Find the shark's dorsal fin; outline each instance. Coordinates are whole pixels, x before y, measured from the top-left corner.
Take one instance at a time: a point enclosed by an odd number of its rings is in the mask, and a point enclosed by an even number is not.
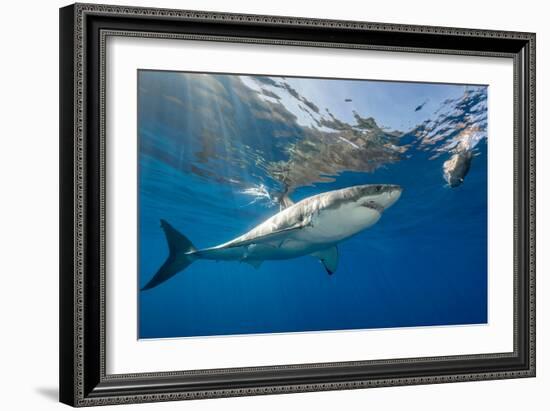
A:
[[[295,204],[285,192],[279,199],[280,209],[281,211]]]
[[[325,269],[329,275],[333,274],[337,269],[339,259],[337,245],[329,248],[322,250],[312,254],[312,256],[319,258]]]

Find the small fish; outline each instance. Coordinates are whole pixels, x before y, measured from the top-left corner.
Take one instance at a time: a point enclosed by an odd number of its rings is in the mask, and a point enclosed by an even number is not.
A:
[[[423,108],[428,101],[427,99],[426,101],[425,101],[421,104],[416,107],[414,111],[417,112],[423,109]]]
[[[351,98],[347,98],[343,101],[348,102],[352,102],[352,99]]]

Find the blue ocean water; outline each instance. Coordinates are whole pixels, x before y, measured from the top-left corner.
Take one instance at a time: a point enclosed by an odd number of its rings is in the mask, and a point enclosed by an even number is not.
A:
[[[138,112],[139,164],[139,284],[146,284],[166,259],[169,250],[159,220],[165,219],[200,248],[216,245],[241,235],[279,211],[276,194],[288,189],[294,202],[321,192],[362,184],[400,184],[404,191],[398,202],[385,212],[377,224],[339,244],[339,269],[330,277],[316,258],[308,256],[282,261],[266,261],[259,269],[237,262],[197,261],[161,285],[139,293],[139,338],[155,338],[487,323],[487,188],[486,87],[476,86],[265,77],[148,71],[140,71]],[[471,167],[457,187],[450,187],[443,175],[444,165],[453,155],[472,152]],[[368,107],[372,100],[388,102],[386,106]]]

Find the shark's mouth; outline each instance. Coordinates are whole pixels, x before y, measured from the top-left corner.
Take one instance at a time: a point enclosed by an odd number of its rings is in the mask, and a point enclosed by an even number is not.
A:
[[[376,202],[371,200],[361,204],[361,206],[371,209],[372,209],[381,213],[384,211],[384,207]]]

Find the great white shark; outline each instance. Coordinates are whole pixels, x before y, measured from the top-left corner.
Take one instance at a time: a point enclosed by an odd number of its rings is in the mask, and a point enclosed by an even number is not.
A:
[[[281,198],[281,210],[276,214],[246,233],[230,241],[210,248],[198,249],[188,239],[165,220],[161,220],[161,226],[165,234],[169,250],[168,258],[153,277],[141,290],[147,290],[159,285],[186,268],[196,260],[238,261],[250,264],[257,268],[266,260],[285,260],[307,255],[312,255],[320,260],[328,274],[332,274],[338,269],[338,243],[375,224],[380,218],[383,211],[393,205],[400,197],[402,190],[399,185],[379,185],[372,184],[355,186],[313,195],[294,204],[286,195]]]

